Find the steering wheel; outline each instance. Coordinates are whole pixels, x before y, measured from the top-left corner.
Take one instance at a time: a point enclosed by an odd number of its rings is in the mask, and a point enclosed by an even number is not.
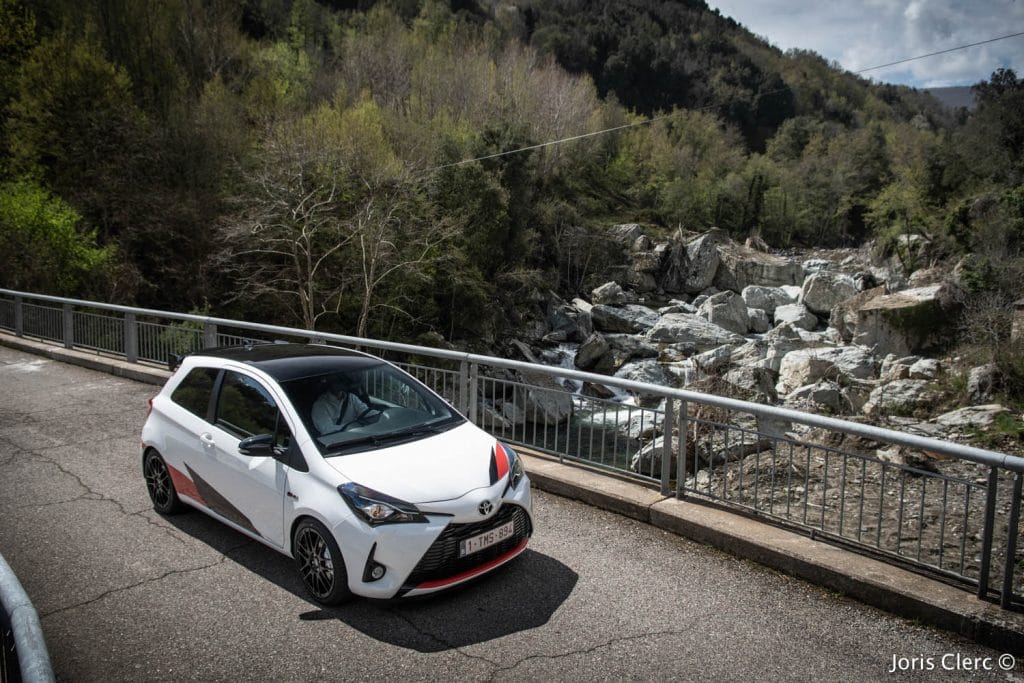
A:
[[[370,414],[375,412],[381,415],[391,406],[383,406],[371,403],[358,414],[358,415],[341,426],[337,431],[344,431],[350,426],[354,424],[364,424],[363,420],[365,420]]]

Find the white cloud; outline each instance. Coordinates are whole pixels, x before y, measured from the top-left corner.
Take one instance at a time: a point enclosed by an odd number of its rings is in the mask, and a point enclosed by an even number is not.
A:
[[[854,72],[884,64],[1024,31],[1024,0],[912,0],[908,2],[893,0],[870,0],[809,3],[804,0],[711,0],[709,4],[782,49],[810,49]],[[884,69],[866,71],[863,75],[885,82],[903,83],[920,87],[973,84],[988,78],[995,69],[1003,67],[1024,71],[1024,35],[997,42],[914,61]]]

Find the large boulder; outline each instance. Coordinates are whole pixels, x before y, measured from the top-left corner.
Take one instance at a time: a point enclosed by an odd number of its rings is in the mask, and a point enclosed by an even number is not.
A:
[[[785,324],[797,328],[809,331],[814,330],[818,324],[818,318],[801,303],[783,305],[777,307],[774,313],[774,320],[776,325],[781,325]]]
[[[699,350],[707,350],[725,344],[739,344],[744,341],[741,336],[712,323],[697,315],[681,313],[670,313],[661,317],[656,323],[645,335],[648,340],[655,343],[692,343]]]
[[[595,370],[599,372],[603,369],[610,370],[611,360],[609,356],[610,347],[604,336],[598,333],[593,333],[578,348],[574,361],[575,367],[586,371]]]
[[[774,403],[778,398],[775,386],[776,380],[775,373],[766,367],[745,366],[732,368],[721,377],[723,381],[737,388],[749,393],[752,400]]]
[[[830,380],[821,380],[815,383],[796,388],[786,396],[785,407],[816,412],[823,412],[827,414],[839,414],[844,412],[845,400],[841,388],[838,383]]]
[[[583,314],[574,307],[556,298],[549,302],[546,319],[548,332],[543,339],[547,342],[554,342],[579,341],[586,338],[590,333],[591,320],[589,315]]]
[[[800,387],[816,383],[822,379],[835,380],[842,376],[858,379],[872,379],[877,377],[878,369],[877,361],[871,353],[856,347],[837,347],[835,348],[814,348],[791,351],[782,360],[779,371],[779,380],[776,388],[779,393],[786,394]]]
[[[548,424],[557,424],[567,420],[572,413],[573,407],[571,394],[565,390],[558,380],[550,375],[528,371],[521,371],[522,376],[527,388],[523,393],[524,399],[521,408],[525,415],[525,420],[529,422]],[[505,415],[514,421],[510,416]]]
[[[639,359],[656,358],[660,355],[658,349],[640,336],[628,334],[609,334],[605,336],[609,349],[613,367],[616,370],[630,360]]]
[[[801,291],[800,300],[809,310],[817,315],[827,316],[835,306],[858,293],[857,285],[852,276],[828,270],[819,270],[808,276],[804,282]]]
[[[728,241],[727,233],[719,229],[715,228],[686,244],[687,262],[686,275],[683,282],[684,291],[693,294],[703,291],[711,285],[714,279],[720,263],[719,250],[719,245]]]
[[[863,291],[836,304],[830,312],[829,322],[830,326],[836,329],[843,340],[848,343],[852,341],[854,336],[860,309],[871,300],[886,295],[886,288],[882,286]]]
[[[967,389],[970,402],[976,404],[989,400],[999,387],[1001,374],[998,365],[993,363],[983,365],[971,368],[968,374]]]
[[[654,360],[645,359],[625,364],[619,370],[615,372],[614,377],[631,381],[662,386],[671,386],[673,383],[670,376],[663,365]]]
[[[880,385],[871,392],[867,402],[863,405],[862,412],[869,416],[876,417],[895,415],[908,415],[920,409],[930,408],[938,396],[932,381],[907,379],[893,381]]]
[[[660,273],[664,254],[664,250],[646,250],[632,253],[629,266],[626,273],[626,282],[635,291],[639,293],[652,292],[658,288],[658,282],[657,277]]]
[[[807,346],[799,334],[798,330],[787,324],[783,324],[771,330],[761,339],[750,341],[735,349],[731,356],[731,360],[735,365],[762,367],[769,369],[775,373],[779,372],[783,358],[790,352]]]
[[[746,304],[741,296],[731,291],[725,291],[711,296],[701,304],[698,310],[698,314],[705,318],[710,322],[723,328],[741,335],[745,335],[749,331],[750,321]]]
[[[631,246],[640,238],[643,236],[643,228],[638,224],[633,223],[631,224],[622,224],[612,225],[609,229],[609,235],[616,241],[620,242],[624,245]]]
[[[797,299],[793,297],[788,290],[778,287],[768,287],[757,285],[749,285],[743,288],[741,294],[746,304],[750,308],[761,309],[770,314],[774,312],[778,306],[797,303]]]
[[[755,333],[764,333],[769,331],[772,327],[772,319],[770,315],[762,309],[756,308],[748,308],[747,313],[749,324],[749,331]]]
[[[656,312],[643,306],[637,305],[616,306],[596,305],[592,307],[591,315],[595,329],[602,332],[619,333],[641,333],[651,328],[657,323],[659,318]]]
[[[629,299],[621,286],[616,282],[612,281],[604,284],[591,291],[591,299],[594,305],[623,305],[627,303]]]
[[[658,283],[661,289],[670,293],[685,293],[690,261],[687,246],[677,237],[665,245],[665,251],[662,260],[662,267]]]
[[[988,405],[969,406],[949,412],[934,418],[932,422],[948,427],[965,428],[991,427],[999,416],[1011,412],[1000,404],[986,404]]]
[[[801,284],[803,280],[803,269],[801,264],[789,259],[761,252],[730,241],[719,245],[718,250],[720,262],[712,284],[721,290],[729,290],[740,292],[749,285],[758,285],[772,287]]]
[[[906,355],[935,348],[948,339],[954,328],[948,323],[960,306],[960,291],[948,284],[938,284],[876,297],[864,304],[858,312],[853,338],[854,343],[874,349],[880,355],[891,353],[898,355]]]

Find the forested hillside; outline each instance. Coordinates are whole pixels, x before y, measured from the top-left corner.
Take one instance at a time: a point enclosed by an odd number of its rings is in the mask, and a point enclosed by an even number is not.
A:
[[[600,4],[581,0],[316,2],[309,0],[0,0],[0,286],[411,340],[432,332],[460,344],[485,343],[504,333],[514,320],[516,304],[549,289],[568,297],[590,289],[615,252],[606,247],[606,227],[617,222],[643,222],[653,231],[725,229],[739,240],[757,234],[774,248],[859,244],[872,239],[879,253],[897,251],[901,236],[919,234],[931,240],[930,259],[972,254],[970,282],[1002,305],[1018,294],[1024,226],[1024,85],[1012,71],[1000,71],[976,87],[977,109],[953,112],[912,89],[873,84],[806,52],[781,53],[697,0],[630,0]]]

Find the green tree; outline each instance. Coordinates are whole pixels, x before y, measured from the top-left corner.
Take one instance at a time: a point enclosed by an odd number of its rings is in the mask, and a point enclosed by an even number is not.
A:
[[[17,96],[10,106],[6,129],[15,173],[34,175],[82,211],[88,220],[109,236],[118,220],[126,188],[130,188],[142,151],[146,121],[141,111],[134,106],[130,81],[125,71],[106,60],[98,44],[61,35],[41,42],[23,63],[17,79]]]
[[[104,292],[99,282],[106,279],[113,264],[114,248],[97,246],[95,231],[83,229],[81,216],[65,202],[31,180],[17,180],[0,184],[0,268],[6,288],[68,296],[81,296],[91,292]]]

